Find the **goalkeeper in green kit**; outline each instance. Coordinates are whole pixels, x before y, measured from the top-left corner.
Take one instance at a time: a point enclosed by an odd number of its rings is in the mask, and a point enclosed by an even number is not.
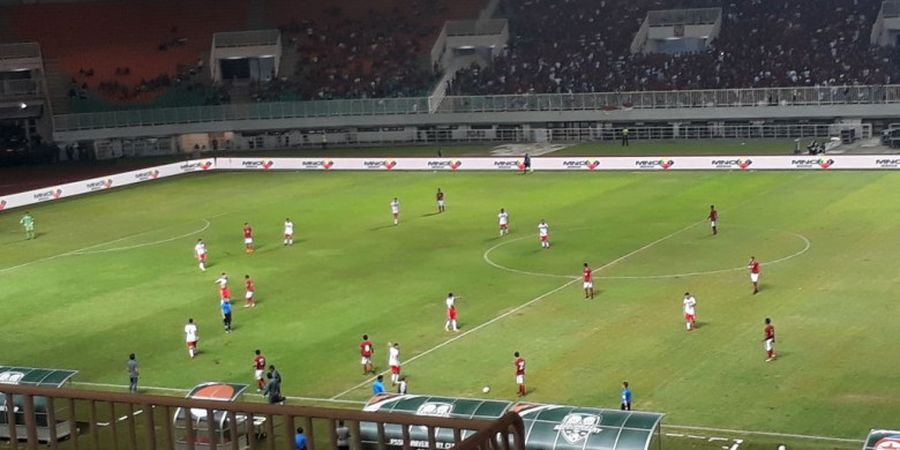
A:
[[[20,219],[20,223],[25,230],[26,238],[28,240],[35,238],[34,224],[34,220],[30,213],[26,212],[24,216]]]

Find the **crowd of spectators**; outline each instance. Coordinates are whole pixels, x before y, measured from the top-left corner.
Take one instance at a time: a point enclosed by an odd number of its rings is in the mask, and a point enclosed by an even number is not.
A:
[[[900,83],[900,52],[894,49],[873,48],[869,43],[870,31],[880,8],[881,0],[733,0],[729,3],[713,0],[506,0],[502,5],[503,15],[510,19],[511,35],[509,47],[487,68],[472,66],[458,72],[449,92],[455,94],[561,93],[831,85]],[[688,54],[631,54],[630,45],[648,10],[721,6],[723,12],[721,32],[707,51]]]
[[[329,17],[321,21],[309,20],[292,23],[282,28],[282,41],[287,43],[283,52],[298,52],[297,72],[284,75],[259,87],[256,97],[260,100],[277,100],[286,99],[319,100],[353,98],[409,97],[426,95],[440,75],[429,63],[428,54],[439,29],[433,23],[417,19],[414,15],[396,8],[388,11],[369,11],[365,20],[342,16],[340,8],[331,8]]]

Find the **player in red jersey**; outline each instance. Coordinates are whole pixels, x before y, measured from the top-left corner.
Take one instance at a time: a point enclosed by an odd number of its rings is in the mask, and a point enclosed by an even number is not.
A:
[[[769,362],[775,359],[776,356],[774,352],[775,336],[775,329],[771,322],[771,318],[766,318],[765,320],[764,337],[763,341],[767,356],[766,362]]]
[[[372,361],[372,357],[374,353],[374,348],[367,335],[362,336],[363,341],[359,345],[361,357],[361,363],[363,370],[363,376],[371,372],[374,374],[376,370]]]
[[[245,275],[245,292],[246,290],[245,299],[245,308],[251,307],[255,307],[256,305],[254,297],[255,290],[255,286],[253,281],[249,275]]]
[[[438,210],[438,213],[442,213],[445,212],[444,194],[441,190],[440,188],[437,189],[436,198]]]
[[[519,351],[514,353],[515,358],[514,365],[515,365],[516,383],[518,387],[518,396],[526,396],[525,378],[525,374],[526,364],[524,358],[521,357]]]
[[[713,235],[717,235],[717,225],[718,213],[714,205],[710,205],[710,211],[708,217],[713,234]]]
[[[250,254],[254,252],[253,236],[252,235],[253,232],[252,229],[248,223],[244,223],[243,230],[243,234],[246,254]]]
[[[460,332],[457,324],[457,311],[454,304],[447,307],[447,320],[445,324],[445,331]]]
[[[757,294],[759,291],[760,264],[755,258],[756,257],[751,256],[747,266],[748,268],[753,288],[753,295]]]
[[[583,286],[585,295],[585,299],[593,299],[594,295],[593,278],[592,279],[593,272],[588,263],[585,262],[583,270]]]
[[[263,391],[265,387],[265,376],[264,372],[266,367],[266,358],[262,355],[260,350],[257,349],[253,360],[254,376],[257,382],[258,391]]]

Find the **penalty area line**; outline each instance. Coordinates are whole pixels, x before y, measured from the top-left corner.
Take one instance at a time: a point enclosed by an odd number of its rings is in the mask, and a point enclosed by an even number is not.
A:
[[[406,360],[403,364],[407,365],[429,354],[463,338],[468,335],[499,321],[521,310],[578,282],[581,278],[574,278],[561,285],[507,311],[493,318],[442,342]],[[593,270],[595,273],[612,266],[634,255],[652,247],[681,233],[706,222],[705,219],[689,225],[646,244],[607,263]],[[341,392],[329,398],[337,399],[351,392],[367,385],[377,378],[376,375]],[[383,371],[378,375],[384,375],[389,371]]]

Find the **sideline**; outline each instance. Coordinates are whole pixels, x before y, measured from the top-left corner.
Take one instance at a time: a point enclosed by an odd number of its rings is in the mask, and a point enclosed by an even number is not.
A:
[[[316,402],[349,404],[364,405],[366,401],[348,400],[339,400],[324,398],[297,396],[284,396],[290,400]],[[128,385],[124,385],[105,383],[81,382],[72,382],[69,384],[73,385],[98,388],[127,389]],[[140,386],[141,390],[159,391],[179,393],[188,393],[191,389],[163,387],[157,386]]]

